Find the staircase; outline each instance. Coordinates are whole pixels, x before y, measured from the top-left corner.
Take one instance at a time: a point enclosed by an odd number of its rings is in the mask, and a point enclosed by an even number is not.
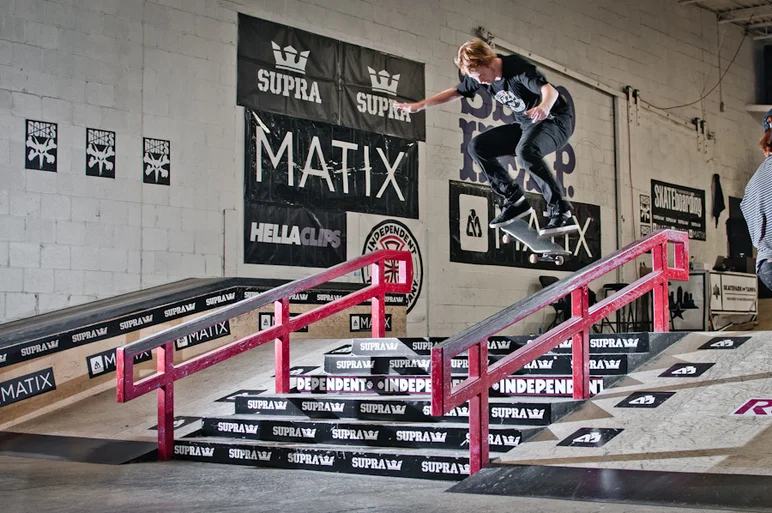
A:
[[[357,339],[323,355],[324,374],[296,376],[291,394],[237,396],[233,415],[204,418],[201,430],[174,443],[174,458],[188,460],[271,467],[419,478],[459,480],[469,475],[469,408],[465,405],[454,408],[441,417],[431,417],[429,364],[431,348],[445,340],[440,338]],[[489,406],[489,444],[492,458],[515,448],[578,407],[582,403],[572,399],[571,341],[562,344],[491,387]],[[590,335],[591,390],[594,395],[609,386],[680,338],[679,334],[627,333]],[[491,363],[532,341],[530,336],[488,338],[489,359]],[[453,380],[460,383],[467,375],[467,357],[462,355],[453,360]]]

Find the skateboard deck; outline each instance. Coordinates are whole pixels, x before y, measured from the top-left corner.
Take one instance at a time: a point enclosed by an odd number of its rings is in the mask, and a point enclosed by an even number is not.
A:
[[[508,243],[510,238],[516,239],[527,246],[534,253],[529,256],[529,261],[534,264],[540,261],[549,261],[561,266],[571,253],[560,246],[547,237],[540,237],[537,231],[529,226],[529,225],[524,219],[517,219],[509,223],[498,227],[505,232],[503,239],[504,243]]]

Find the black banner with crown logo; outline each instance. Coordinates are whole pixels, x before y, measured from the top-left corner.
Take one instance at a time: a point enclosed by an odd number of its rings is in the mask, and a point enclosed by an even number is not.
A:
[[[413,140],[426,140],[425,113],[405,114],[394,108],[393,101],[417,101],[425,97],[425,81],[424,64],[239,13],[237,104],[254,109]]]

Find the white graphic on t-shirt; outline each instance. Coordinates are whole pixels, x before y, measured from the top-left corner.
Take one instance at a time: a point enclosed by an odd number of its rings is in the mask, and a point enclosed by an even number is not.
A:
[[[526,107],[525,102],[520,98],[510,91],[500,91],[495,94],[495,99],[499,102],[503,104],[507,105],[511,108],[513,112],[519,113],[525,111]]]

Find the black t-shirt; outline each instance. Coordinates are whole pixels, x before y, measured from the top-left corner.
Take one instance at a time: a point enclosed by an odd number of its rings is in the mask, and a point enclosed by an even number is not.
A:
[[[466,75],[455,89],[464,97],[473,98],[479,89],[487,90],[492,97],[500,103],[509,106],[513,112],[517,122],[521,124],[529,124],[533,121],[524,113],[541,102],[541,87],[549,82],[544,75],[529,61],[517,54],[505,55],[497,54],[502,60],[502,78],[489,85],[480,83]],[[551,113],[569,112],[569,105],[563,97],[559,96],[552,108]]]

